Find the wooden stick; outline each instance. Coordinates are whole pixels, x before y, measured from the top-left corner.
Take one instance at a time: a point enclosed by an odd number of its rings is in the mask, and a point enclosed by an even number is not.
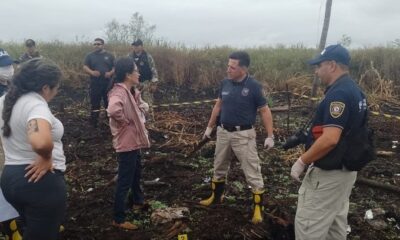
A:
[[[358,177],[356,181],[356,183],[362,184],[377,188],[381,189],[386,190],[397,193],[400,193],[400,187],[395,186],[390,184],[383,183],[376,181],[368,179],[362,177]]]

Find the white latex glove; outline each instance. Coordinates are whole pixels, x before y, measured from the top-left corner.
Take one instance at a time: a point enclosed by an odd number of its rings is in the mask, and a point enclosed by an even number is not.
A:
[[[264,146],[266,149],[267,147],[267,151],[268,150],[274,146],[274,142],[273,137],[268,137],[265,139]]]
[[[157,78],[152,78],[151,81],[152,82],[154,83],[159,81],[159,79]]]
[[[144,102],[143,102],[139,105],[139,109],[143,110],[141,111],[148,112],[149,111],[149,107],[148,103]]]
[[[306,167],[306,165],[301,158],[300,156],[298,159],[293,165],[291,169],[291,173],[290,174],[293,179],[299,182],[301,182],[300,178],[299,178],[300,176],[304,171]]]
[[[209,127],[207,127],[202,139],[203,139],[203,140],[207,138],[211,138],[211,135],[213,128]]]

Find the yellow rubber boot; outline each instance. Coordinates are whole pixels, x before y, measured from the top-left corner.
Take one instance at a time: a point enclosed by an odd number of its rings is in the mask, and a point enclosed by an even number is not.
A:
[[[263,194],[265,191],[263,190],[261,191],[253,191],[254,209],[254,211],[252,219],[252,223],[255,224],[261,223],[263,220],[263,212],[264,208],[263,203]]]
[[[22,240],[22,236],[20,234],[18,230],[17,224],[15,220],[12,220],[10,223],[10,229],[12,233],[11,239],[9,240]]]
[[[225,181],[226,180],[217,180],[213,179],[211,183],[212,191],[212,193],[210,197],[199,202],[201,206],[202,205],[205,206],[209,206],[212,204],[218,203],[222,203],[224,195]]]

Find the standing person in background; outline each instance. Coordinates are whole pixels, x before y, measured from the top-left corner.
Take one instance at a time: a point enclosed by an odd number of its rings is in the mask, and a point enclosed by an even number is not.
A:
[[[350,54],[343,46],[337,44],[326,47],[315,59],[310,60],[309,64],[315,66],[315,73],[327,87],[325,91],[325,96],[317,108],[309,133],[310,141],[306,145],[310,146],[298,159],[292,167],[290,175],[295,180],[300,182],[300,176],[304,171],[307,165],[310,165],[299,189],[297,210],[295,220],[295,234],[297,240],[323,240],[328,239],[345,240],[347,236],[347,217],[349,209],[349,197],[357,176],[357,172],[348,170],[343,164],[338,148],[336,148],[346,135],[355,133],[349,131],[361,127],[367,119],[367,104],[365,96],[354,80],[349,77]],[[357,147],[348,142],[349,146],[357,152]]]
[[[220,124],[217,128],[217,138],[215,151],[214,170],[211,187],[212,187],[212,195],[207,199],[200,201],[201,205],[208,206],[215,203],[221,203],[223,199],[226,179],[230,166],[231,156],[234,153],[240,162],[247,181],[252,189],[254,205],[254,211],[252,221],[255,225],[263,221],[262,213],[263,205],[264,184],[261,169],[260,160],[258,156],[256,142],[256,134],[254,126],[256,119],[257,112],[259,112],[264,126],[267,132],[267,137],[264,142],[264,147],[268,149],[274,147],[273,124],[272,115],[262,90],[262,86],[253,78],[249,75],[248,70],[250,63],[250,58],[247,52],[241,51],[231,53],[229,57],[227,72],[228,78],[223,80],[221,84],[217,101],[214,107],[203,138],[210,138],[213,128],[216,124],[217,116],[220,116]]]
[[[21,238],[17,225],[16,218],[19,216],[16,210],[6,201],[2,192],[1,187],[0,190],[0,231],[5,235],[11,240],[20,240]],[[5,93],[14,73],[13,62],[11,58],[5,50],[0,48],[0,96],[3,96]],[[4,147],[0,146],[0,177],[4,166],[4,153],[3,148]]]
[[[4,95],[4,94],[7,90],[8,86],[10,82],[14,72],[13,61],[9,55],[4,49],[0,48],[0,96]]]
[[[86,73],[90,75],[90,97],[91,109],[90,122],[95,129],[98,125],[98,121],[101,104],[101,100],[103,100],[104,108],[107,108],[108,104],[108,99],[107,94],[111,83],[111,79],[113,75],[114,71],[114,62],[115,60],[113,55],[107,52],[104,48],[104,40],[100,38],[96,38],[93,43],[94,51],[90,53],[85,57],[83,69]]]
[[[19,60],[18,58],[18,63],[22,63],[34,58],[41,58],[41,56],[39,52],[36,48],[36,44],[34,40],[30,39],[27,39],[25,42],[26,52],[20,56]]]
[[[139,80],[140,82],[139,90],[142,92],[144,101],[145,101],[150,105],[150,109],[153,104],[154,98],[153,94],[156,90],[159,79],[158,80],[158,75],[153,57],[147,52],[144,49],[142,40],[138,39],[132,43],[132,50],[128,56],[132,58],[139,70],[140,76]]]
[[[48,104],[57,94],[62,74],[60,68],[54,63],[48,60],[36,58],[22,64],[13,78],[10,88],[5,97],[0,98],[0,109],[2,116],[0,122],[1,138],[5,154],[5,164],[0,183],[5,198],[17,211],[25,227],[22,239],[33,240],[53,240],[58,239],[58,233],[66,210],[66,189],[64,177],[64,172],[66,168],[62,140],[64,129],[62,123],[52,114]]]
[[[115,69],[114,85],[109,94],[109,105],[107,109],[108,115],[110,119],[110,127],[113,138],[113,145],[117,153],[118,163],[118,175],[114,206],[114,218],[112,225],[123,229],[134,230],[139,227],[126,220],[125,207],[125,201],[129,190],[131,190],[133,199],[131,199],[135,205],[139,205],[144,204],[144,200],[143,193],[140,187],[141,171],[141,156],[140,152],[142,148],[149,148],[150,144],[147,131],[144,124],[144,112],[149,105],[141,101],[140,97],[132,95],[131,88],[139,84],[139,73],[137,68],[134,63],[133,59],[126,57],[120,59],[116,62]]]

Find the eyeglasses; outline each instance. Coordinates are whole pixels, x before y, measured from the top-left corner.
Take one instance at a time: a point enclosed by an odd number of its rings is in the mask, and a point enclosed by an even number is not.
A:
[[[96,46],[100,46],[104,44],[100,43],[95,43],[92,45]]]

